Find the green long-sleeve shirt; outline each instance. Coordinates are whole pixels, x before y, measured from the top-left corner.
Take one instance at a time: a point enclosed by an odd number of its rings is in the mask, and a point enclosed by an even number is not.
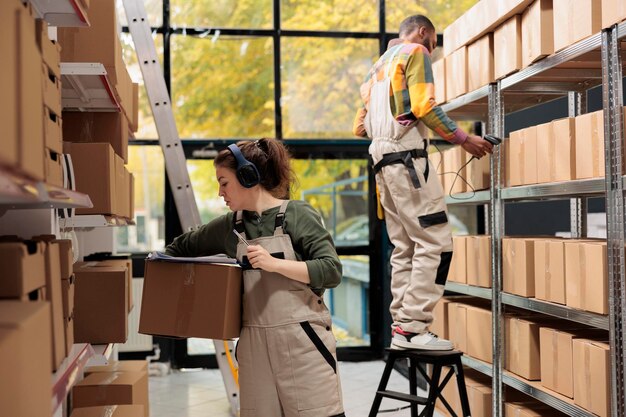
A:
[[[291,238],[297,260],[306,262],[310,280],[310,287],[319,293],[324,289],[336,287],[340,282],[342,275],[342,266],[335,249],[332,238],[327,230],[323,226],[319,215],[308,203],[298,200],[292,200],[289,204],[285,213],[283,226],[284,230]],[[166,247],[166,254],[174,256],[187,256],[191,257],[212,255],[223,253],[231,257],[235,257],[238,240],[233,231],[234,222],[233,220],[234,212],[221,216],[202,226],[196,231],[186,233],[176,238],[173,243]],[[275,219],[280,207],[275,207],[265,211],[259,216],[254,212],[244,211],[242,216],[247,239],[272,236],[274,232]]]

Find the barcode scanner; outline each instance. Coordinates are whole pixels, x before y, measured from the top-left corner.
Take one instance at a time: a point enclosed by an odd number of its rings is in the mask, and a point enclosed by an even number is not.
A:
[[[483,138],[485,140],[492,144],[494,146],[501,144],[502,140],[501,138],[491,135],[485,134]]]

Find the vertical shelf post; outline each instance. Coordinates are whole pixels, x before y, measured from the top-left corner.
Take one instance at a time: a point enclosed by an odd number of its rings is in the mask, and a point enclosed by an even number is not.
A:
[[[609,325],[611,368],[611,416],[626,416],[624,380],[626,373],[624,358],[624,316],[626,309],[625,275],[624,232],[624,194],[622,178],[623,168],[623,108],[622,63],[618,24],[602,32],[601,52],[602,56],[602,79],[604,122],[606,173],[607,256],[608,260],[609,300]]]
[[[570,220],[571,238],[581,238],[587,236],[587,199],[584,197],[570,198]],[[582,93],[578,91],[568,91],[568,117],[572,118],[580,115],[586,112],[586,93]]]
[[[493,370],[492,388],[493,392],[492,413],[494,417],[501,417],[503,400],[502,379],[503,375],[502,368],[504,362],[503,341],[502,296],[501,290],[502,284],[502,237],[504,233],[504,206],[500,194],[502,186],[502,146],[496,146],[491,157],[490,202],[489,208],[491,232],[492,278],[492,336]],[[488,132],[498,137],[504,137],[504,112],[500,81],[489,86],[488,104],[489,108]]]

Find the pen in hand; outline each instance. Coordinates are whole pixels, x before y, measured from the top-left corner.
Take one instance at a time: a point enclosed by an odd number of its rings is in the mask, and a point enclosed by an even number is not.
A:
[[[249,244],[239,232],[235,229],[233,229],[234,234],[238,237],[239,240],[247,246],[249,246]]]

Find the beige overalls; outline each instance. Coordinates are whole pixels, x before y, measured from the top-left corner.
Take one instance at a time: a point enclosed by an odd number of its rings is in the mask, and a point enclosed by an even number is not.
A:
[[[447,219],[443,190],[434,168],[429,162],[427,156],[427,144],[418,128],[417,123],[405,126],[398,123],[391,112],[390,103],[391,85],[389,76],[395,56],[404,45],[398,45],[395,50],[386,68],[384,80],[374,82],[371,89],[369,107],[364,123],[368,135],[372,140],[369,151],[375,165],[376,179],[385,216],[388,235],[394,247],[391,257],[392,274],[391,283],[392,300],[390,310],[393,322],[392,327],[400,325],[405,332],[420,333],[426,331],[432,322],[432,311],[442,295],[452,255],[451,231]]]
[[[242,329],[237,348],[239,371],[241,417],[320,417],[343,416],[342,398],[337,366],[335,339],[331,330],[331,316],[321,297],[317,296],[307,285],[278,274],[255,269],[244,269],[247,262],[247,246],[239,241],[237,248],[237,258],[244,267],[243,280],[244,284]],[[276,218],[274,235],[250,240],[250,244],[263,246],[272,256],[297,261],[290,236],[283,232],[283,221],[288,201],[281,205]],[[241,211],[237,212],[235,228],[245,236]]]

